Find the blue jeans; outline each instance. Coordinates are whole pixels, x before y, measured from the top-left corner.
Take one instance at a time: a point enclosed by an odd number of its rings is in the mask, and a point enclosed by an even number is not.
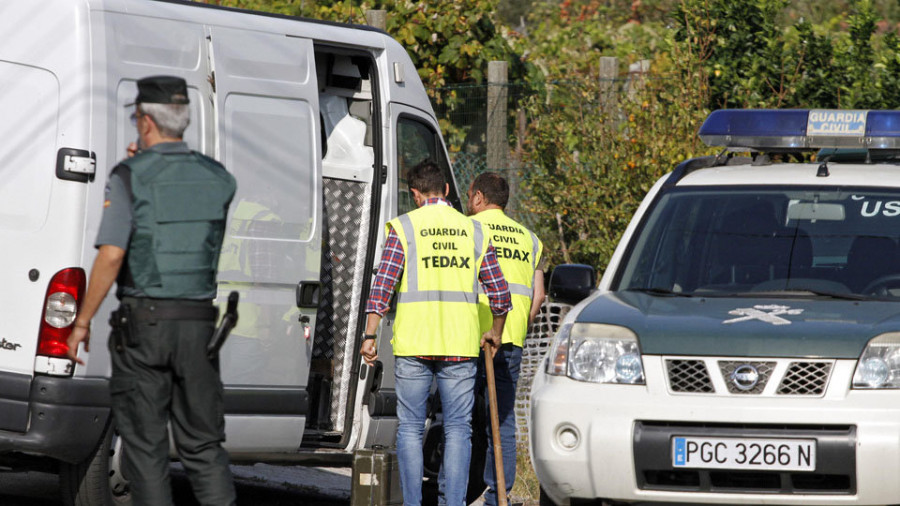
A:
[[[513,486],[516,474],[516,421],[515,410],[516,392],[522,357],[522,348],[506,342],[500,347],[493,360],[498,410],[500,441],[502,451],[503,467],[507,497]],[[478,391],[483,391],[486,404],[485,411],[488,417],[486,425],[487,441],[487,452],[484,473],[484,481],[488,488],[485,494],[485,505],[492,506],[498,505],[496,473],[493,442],[490,420],[490,402],[486,384],[486,375],[484,367],[484,352],[479,358]]]
[[[423,439],[427,410],[427,403],[433,379],[436,379],[443,412],[444,447],[439,486],[439,505],[444,506],[465,506],[471,448],[471,418],[473,405],[476,370],[475,360],[456,362],[418,359],[414,357],[395,357],[395,384],[398,400],[398,417],[397,450],[402,492],[405,506],[420,506],[422,499],[422,485],[424,469],[423,454]]]

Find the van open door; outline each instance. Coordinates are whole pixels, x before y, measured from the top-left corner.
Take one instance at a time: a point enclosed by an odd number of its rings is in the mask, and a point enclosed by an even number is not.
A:
[[[223,304],[231,290],[240,292],[239,320],[220,354],[221,375],[225,388],[225,407],[229,438],[225,445],[231,453],[277,451],[300,446],[309,404],[306,388],[311,356],[310,334],[315,327],[317,286],[320,272],[322,189],[317,80],[313,43],[308,39],[212,26],[209,31],[216,117],[217,156],[237,178],[238,189],[230,211],[220,263],[218,301]]]

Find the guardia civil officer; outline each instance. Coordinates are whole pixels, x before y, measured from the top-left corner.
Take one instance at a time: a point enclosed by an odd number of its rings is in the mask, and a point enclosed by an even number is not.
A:
[[[69,358],[84,364],[76,355],[80,341],[89,352],[90,322],[114,281],[118,281],[119,315],[131,313],[131,323],[116,331],[109,341],[112,370],[110,389],[115,424],[124,442],[123,473],[129,481],[134,505],[171,505],[167,423],[171,422],[176,447],[198,502],[204,505],[235,505],[235,495],[227,454],[220,444],[224,439],[223,390],[216,366],[207,358],[207,343],[213,333],[217,312],[211,301],[216,296],[216,267],[224,233],[226,212],[236,189],[235,179],[217,161],[190,150],[181,139],[190,119],[186,81],[165,75],[140,79],[132,117],[139,134],[139,145],[128,146],[133,156],[120,162],[111,173],[107,187],[102,220],[96,243],[99,250],[92,269],[88,289],[69,341]]]
[[[481,225],[455,210],[445,198],[449,187],[439,167],[432,162],[426,161],[412,168],[407,175],[408,185],[418,208],[389,222],[386,227],[386,240],[380,265],[367,305],[367,325],[360,352],[370,366],[377,358],[375,333],[381,318],[388,309],[392,293],[397,287],[398,296],[392,343],[395,357],[395,383],[398,400],[397,450],[404,505],[420,505],[423,474],[423,439],[426,417],[426,407],[432,382],[436,378],[443,413],[444,447],[441,478],[439,485],[440,503],[450,506],[464,506],[471,449],[471,415],[473,406],[477,356],[481,345],[487,342],[498,347],[506,315],[512,306],[507,284],[502,275],[486,231]],[[479,281],[490,303],[492,326],[482,334],[479,328],[477,294]]]
[[[516,474],[516,427],[515,406],[517,383],[522,357],[523,346],[529,324],[537,314],[544,299],[543,267],[541,263],[543,245],[533,232],[507,216],[504,211],[509,197],[509,187],[507,181],[497,173],[485,172],[476,177],[468,191],[468,214],[479,222],[495,246],[500,267],[509,286],[513,308],[508,314],[502,335],[502,344],[493,359],[494,365],[500,436],[506,492],[507,496],[513,487]],[[484,479],[488,487],[484,504],[492,506],[498,504],[496,472],[491,425],[486,426],[488,443]],[[481,295],[479,307],[481,330],[491,328],[491,313],[487,298]],[[479,375],[478,388],[483,389],[485,384],[483,354],[479,360]],[[489,399],[485,391],[484,398]]]

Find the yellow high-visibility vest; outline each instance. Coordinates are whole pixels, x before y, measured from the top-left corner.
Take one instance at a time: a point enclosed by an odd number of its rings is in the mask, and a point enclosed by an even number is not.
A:
[[[481,226],[449,206],[441,204],[431,204],[412,211],[388,222],[387,230],[394,229],[404,249],[405,263],[398,290],[397,309],[392,342],[394,354],[398,356],[445,356],[478,357],[480,338],[478,315],[478,273],[488,242]]]
[[[241,200],[236,207],[224,239],[221,253],[219,259],[218,272],[243,280],[251,280],[253,272],[251,263],[248,258],[249,254],[249,246],[244,243],[251,227],[255,222],[263,221],[268,222],[281,222],[280,218],[272,212],[270,208],[262,204],[245,200]],[[241,298],[238,307],[239,320],[232,330],[232,335],[250,338],[261,338],[259,328],[261,309],[257,303],[248,302],[246,289],[240,289]]]
[[[522,348],[527,332],[529,315],[532,302],[534,273],[542,254],[543,246],[539,239],[530,231],[509,217],[501,209],[489,209],[477,214],[473,219],[482,223],[483,229],[494,247],[501,270],[509,286],[513,308],[507,315],[502,338],[502,343],[511,343]],[[487,296],[482,293],[479,297],[479,315],[481,331],[485,332],[492,327],[492,316]]]

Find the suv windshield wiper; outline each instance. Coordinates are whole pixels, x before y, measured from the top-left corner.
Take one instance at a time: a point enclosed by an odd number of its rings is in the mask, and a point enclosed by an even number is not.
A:
[[[676,292],[665,288],[656,287],[652,288],[629,288],[623,291],[638,292],[645,293],[650,295],[657,296],[691,297],[695,297],[692,293]]]

